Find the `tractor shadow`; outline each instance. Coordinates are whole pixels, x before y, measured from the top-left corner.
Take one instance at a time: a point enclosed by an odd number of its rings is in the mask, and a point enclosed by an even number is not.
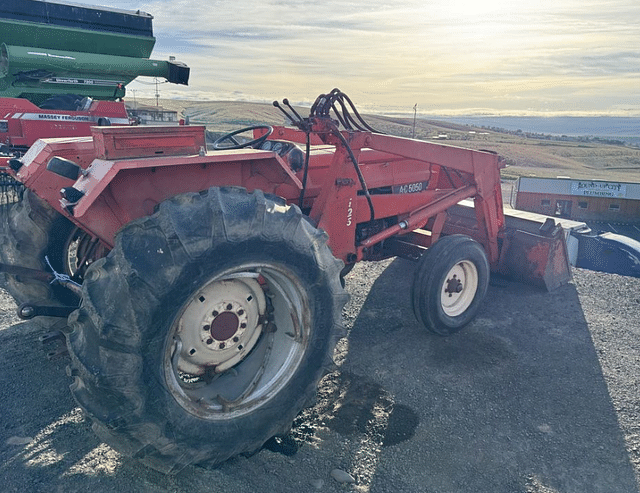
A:
[[[488,491],[505,493],[539,491],[585,492],[638,492],[638,484],[627,446],[575,285],[569,284],[549,293],[533,287],[501,280],[490,287],[484,306],[476,320],[458,334],[445,338],[430,334],[420,326],[413,315],[409,296],[414,264],[397,258],[378,274],[375,264],[358,265],[346,280],[353,299],[344,311],[350,335],[339,345],[336,356],[340,370],[321,381],[317,406],[295,423],[294,436],[319,417],[332,431],[360,444],[342,464],[367,491]],[[390,473],[401,463],[411,482]],[[368,448],[368,466],[362,466],[362,447]]]
[[[339,342],[335,357],[338,368],[321,379],[316,404],[299,415],[290,434],[270,440],[263,451],[248,458],[235,458],[215,468],[191,468],[182,475],[171,479],[122,457],[100,443],[78,410],[67,388],[71,380],[65,375],[66,358],[46,359],[46,353],[55,347],[40,345],[41,327],[9,320],[0,329],[0,471],[4,491],[211,491],[212,485],[245,491],[309,491],[309,478],[325,478],[325,491],[345,491],[328,474],[334,467],[348,472],[356,479],[355,491],[416,493],[428,491],[513,493],[548,492],[639,492],[631,457],[624,442],[630,432],[622,426],[603,373],[590,326],[574,283],[548,293],[521,284],[506,282],[491,286],[482,311],[472,324],[453,337],[443,338],[428,334],[413,317],[409,297],[414,264],[403,260],[357,265],[346,281],[352,298],[343,313],[348,335]],[[633,357],[628,364],[640,364]]]
[[[130,491],[175,491],[175,485],[161,474],[122,456],[100,441],[92,430],[90,420],[84,416],[73,399],[69,390],[71,380],[65,372],[70,360],[63,341],[57,338],[44,343],[40,340],[49,331],[33,321],[23,322],[16,319],[14,302],[4,291],[0,291],[0,444],[0,474],[3,492],[31,492],[35,493],[100,491],[104,493]]]

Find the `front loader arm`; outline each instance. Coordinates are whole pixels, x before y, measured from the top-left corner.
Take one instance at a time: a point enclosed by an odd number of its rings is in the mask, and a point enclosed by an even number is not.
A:
[[[424,228],[428,221],[464,199],[474,198],[476,202],[477,230],[474,236],[485,246],[490,262],[495,263],[499,258],[498,237],[504,225],[500,187],[498,156],[490,152],[470,150],[370,132],[341,132],[342,139],[336,136],[337,130],[331,121],[315,121],[313,129],[326,142],[337,147],[322,190],[311,211],[311,218],[324,229],[331,232],[329,242],[335,255],[349,263],[366,257],[367,251],[377,244],[395,235],[408,233],[419,228]],[[419,177],[419,170],[429,170],[430,184],[412,193],[401,193],[390,195],[374,195],[368,197],[374,213],[370,214],[364,196],[366,192],[360,181],[353,162],[363,149],[377,151],[412,163]],[[380,219],[391,215],[399,217],[397,223],[355,244],[356,221]],[[379,180],[377,173],[385,172],[366,163],[357,163],[366,184]]]

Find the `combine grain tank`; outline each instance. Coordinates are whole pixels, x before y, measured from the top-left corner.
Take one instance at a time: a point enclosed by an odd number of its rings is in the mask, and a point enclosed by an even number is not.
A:
[[[85,6],[70,3],[35,0],[7,0],[0,7],[0,94],[5,97],[24,98],[37,105],[56,95],[75,94],[95,99],[114,100],[125,96],[125,86],[138,76],[160,77],[177,84],[188,84],[189,68],[180,62],[149,59],[155,43],[152,27],[152,16],[146,13]]]

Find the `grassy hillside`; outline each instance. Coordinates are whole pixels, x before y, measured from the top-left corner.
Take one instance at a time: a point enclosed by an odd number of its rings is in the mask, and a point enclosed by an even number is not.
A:
[[[492,150],[501,155],[506,165],[502,173],[504,178],[515,178],[519,176],[535,176],[546,177],[567,176],[578,179],[597,179],[636,182],[640,181],[640,149],[621,145],[614,145],[598,142],[590,142],[545,140],[432,120],[419,119],[416,124],[415,135],[418,139],[471,148]],[[226,132],[257,123],[284,124],[285,120],[281,112],[270,104],[239,102],[208,102],[161,100],[160,104],[164,109],[176,111],[183,116],[188,117],[191,124],[202,124],[214,132]],[[365,120],[373,127],[383,132],[411,138],[413,131],[413,119],[366,115]],[[155,100],[138,100],[142,104],[155,105]],[[301,107],[298,112],[304,116],[309,110]]]

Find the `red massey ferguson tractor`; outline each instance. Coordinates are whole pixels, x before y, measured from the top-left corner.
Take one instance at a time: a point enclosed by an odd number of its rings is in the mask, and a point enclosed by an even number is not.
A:
[[[342,336],[341,311],[347,299],[342,278],[356,262],[400,256],[417,261],[411,296],[416,318],[428,331],[448,336],[472,321],[483,301],[491,270],[555,288],[570,276],[562,230],[551,221],[507,226],[502,206],[498,155],[385,135],[371,130],[344,94],[336,90],[318,98],[305,119],[287,103],[278,106],[295,125],[290,127],[254,127],[251,141],[241,142],[236,131],[221,138],[208,151],[203,127],[95,127],[92,137],[40,140],[22,158],[11,160],[11,173],[27,187],[25,197],[11,212],[1,237],[7,288],[20,303],[20,316],[68,316],[67,343],[71,358],[72,394],[92,420],[97,434],[117,450],[163,472],[176,472],[188,464],[221,462],[234,455],[258,449],[270,437],[286,432],[296,415],[313,400],[319,379],[330,365],[334,344]]]

